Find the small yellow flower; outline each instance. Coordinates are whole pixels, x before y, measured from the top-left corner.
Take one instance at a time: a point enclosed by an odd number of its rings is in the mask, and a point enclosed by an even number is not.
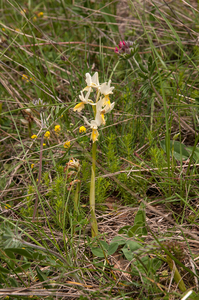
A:
[[[86,132],[86,128],[83,126],[82,125],[79,129],[79,133],[83,133]]]
[[[37,19],[37,17],[35,15],[33,18],[34,23]]]
[[[33,169],[34,168],[34,164],[31,164],[31,168]]]
[[[45,138],[49,139],[50,137],[50,131],[46,131],[46,133],[44,135]]]
[[[44,12],[43,14],[43,12],[40,12],[38,13],[37,14],[38,17],[43,17]]]
[[[2,28],[2,31],[5,31],[5,28]]]
[[[70,148],[70,141],[66,141],[64,144],[64,148],[66,149]]]
[[[14,29],[18,32],[20,32],[22,31],[18,28]]]
[[[60,125],[56,125],[54,129],[55,132],[57,133],[61,131],[61,129]]]
[[[37,138],[37,134],[36,136],[35,134],[31,136],[31,139],[36,139]]]
[[[28,76],[24,74],[22,76],[22,80],[26,80],[24,81],[29,82]]]
[[[26,9],[24,9],[19,12],[23,15],[26,13]]]
[[[7,204],[5,205],[5,209],[7,209],[11,208],[11,205]]]
[[[46,146],[45,142],[44,144],[43,142],[43,146]]]

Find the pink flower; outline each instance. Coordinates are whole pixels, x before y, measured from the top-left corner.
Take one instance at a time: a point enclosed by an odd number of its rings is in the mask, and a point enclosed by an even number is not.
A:
[[[118,54],[119,52],[118,48],[116,46],[114,52]]]
[[[119,45],[118,45],[120,49],[121,49],[123,45],[122,41],[120,41]]]

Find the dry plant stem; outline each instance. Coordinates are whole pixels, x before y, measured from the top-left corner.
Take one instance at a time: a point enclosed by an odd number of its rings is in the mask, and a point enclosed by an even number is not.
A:
[[[91,221],[91,229],[92,237],[96,237],[98,234],[98,228],[97,221],[95,213],[95,181],[96,163],[96,154],[97,144],[95,141],[92,146],[92,160],[91,175],[90,192],[90,203]]]
[[[167,262],[169,266],[171,271],[174,271],[174,279],[175,281],[178,285],[179,289],[183,292],[187,291],[186,290],[186,288],[183,280],[179,272],[174,263],[172,259],[167,255]]]
[[[35,205],[34,208],[32,221],[34,222],[37,210],[39,195],[39,187],[41,179],[42,167],[42,161],[43,147],[44,137],[44,133],[42,133],[41,142],[40,151],[39,166],[39,174],[38,179],[37,192],[35,201]]]

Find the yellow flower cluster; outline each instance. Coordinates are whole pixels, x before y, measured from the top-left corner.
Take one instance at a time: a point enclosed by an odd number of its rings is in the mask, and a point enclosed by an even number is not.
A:
[[[66,141],[63,146],[64,146],[65,150],[66,149],[70,148],[70,141]]]
[[[37,135],[33,134],[31,137],[31,139],[37,139]]]
[[[86,132],[86,128],[83,126],[82,125],[79,129],[79,133],[83,133]]]
[[[46,131],[46,133],[44,135],[45,138],[49,139],[50,137],[50,131]]]
[[[40,13],[37,13],[38,18],[39,17],[43,17],[44,13],[42,12],[38,12]]]
[[[22,80],[26,81],[27,82],[34,80],[36,79],[33,77],[29,77],[25,74],[22,75]]]
[[[5,209],[10,209],[11,207],[11,205],[10,204],[6,204],[5,207]]]
[[[61,129],[60,125],[56,125],[54,129],[55,132],[58,133],[62,130]]]
[[[28,10],[24,9],[20,11],[20,12],[23,16],[27,11]]]

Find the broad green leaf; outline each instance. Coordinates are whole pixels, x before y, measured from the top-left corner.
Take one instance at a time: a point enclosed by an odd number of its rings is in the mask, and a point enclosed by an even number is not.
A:
[[[100,243],[103,248],[103,249],[108,250],[109,246],[107,242],[105,241],[100,241]]]
[[[147,233],[147,231],[145,225],[145,210],[144,212],[143,208],[140,208],[137,213],[134,220],[134,224],[133,227],[130,228],[128,232],[128,236],[131,237],[135,235],[140,235],[138,236],[146,235]]]
[[[0,272],[7,274],[11,272],[9,270],[5,268],[0,266]]]
[[[20,255],[24,256],[30,259],[33,259],[32,253],[31,255],[30,252],[29,253],[26,249],[16,248],[7,248],[7,250],[12,251],[10,252],[16,253]]]
[[[172,141],[171,139],[170,144],[170,155],[175,157],[175,159],[180,161],[185,160],[186,160],[190,157],[190,153],[187,151],[187,147],[185,145],[178,141]],[[166,152],[166,145],[165,140],[164,140],[160,142],[160,144],[163,150]]]
[[[131,226],[129,225],[127,225],[123,227],[117,232],[120,234],[127,233],[130,227],[131,229]],[[119,236],[119,238],[120,238],[120,237]]]
[[[108,251],[108,255],[112,255],[113,254],[117,251],[118,247],[118,243],[111,243],[109,246]]]
[[[42,282],[47,280],[48,278],[45,273],[42,272],[38,266],[37,265],[36,270],[38,279]]]
[[[130,251],[128,250],[130,249],[124,248],[123,247],[122,251],[125,257],[128,261],[131,261],[133,258],[133,253]]]
[[[199,148],[197,147],[196,147],[193,155],[193,159],[196,161],[199,160]],[[189,152],[191,156],[194,147],[188,146],[190,147],[186,147],[187,151],[189,151]]]
[[[16,273],[20,273],[27,270],[30,266],[32,264],[28,263],[25,263],[19,267],[18,266],[15,270]]]
[[[94,248],[91,248],[91,250],[93,254],[94,255],[100,258],[104,258],[105,257],[104,252],[101,248],[96,248],[98,247]]]
[[[112,243],[117,243],[118,245],[122,245],[126,244],[127,240],[128,239],[123,237],[117,236],[116,237],[115,236],[111,242]]]
[[[42,260],[46,259],[46,256],[38,252],[35,252],[31,255],[33,256],[33,260],[38,260],[42,261]]]
[[[128,241],[124,247],[123,246],[122,251],[127,260],[131,261],[133,258],[134,254],[133,252],[139,249],[140,247],[141,249],[141,244],[138,243],[134,241]]]
[[[10,276],[9,280],[12,287],[18,287],[18,283],[16,279],[11,277]]]
[[[10,249],[6,249],[4,250],[6,254],[9,258],[14,259],[16,258],[12,251],[8,250]]]
[[[125,247],[127,247],[130,251],[134,252],[133,251],[139,250],[137,249],[141,248],[142,245],[141,244],[136,242],[137,241],[129,241],[127,242]]]

